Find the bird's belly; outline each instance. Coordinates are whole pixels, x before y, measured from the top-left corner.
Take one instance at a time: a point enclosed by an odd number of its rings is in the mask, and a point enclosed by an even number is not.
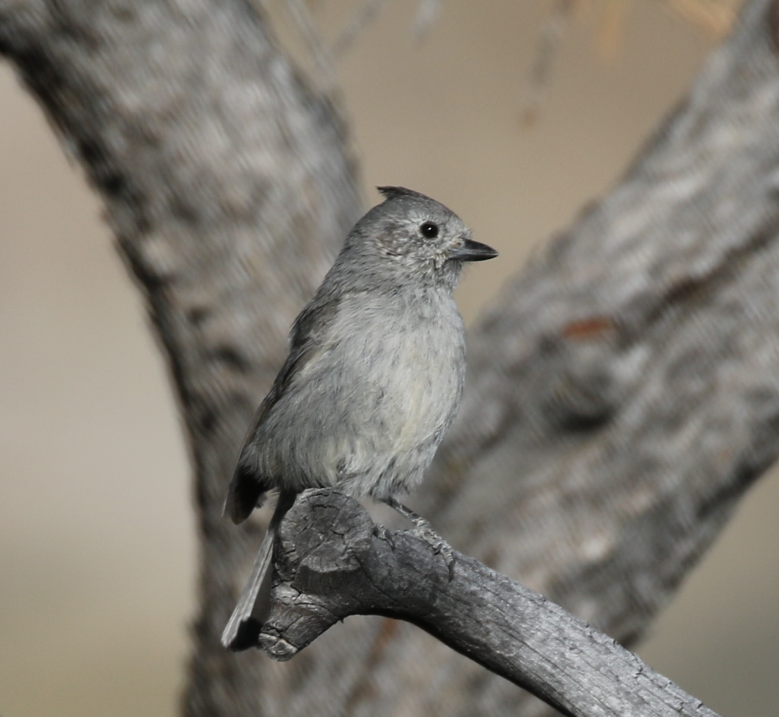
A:
[[[368,494],[381,498],[410,490],[417,485],[433,457],[458,408],[462,389],[464,360],[461,335],[434,326],[414,331],[400,332],[382,347],[385,364],[378,372],[374,364],[364,387],[364,394],[373,406],[353,435],[362,436],[355,441],[355,450],[346,460],[347,469],[341,484],[344,489],[355,494]]]
[[[396,428],[393,447],[396,453],[411,451],[417,446],[434,438],[445,426],[459,396],[456,377],[451,370],[420,370],[420,364],[412,360],[408,371],[395,379],[394,384],[389,390],[395,397],[394,405],[390,408]]]

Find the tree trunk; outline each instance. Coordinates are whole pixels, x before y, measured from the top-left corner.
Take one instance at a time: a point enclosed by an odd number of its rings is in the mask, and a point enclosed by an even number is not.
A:
[[[469,335],[469,380],[463,408],[420,495],[417,506],[455,547],[534,588],[623,642],[635,640],[724,524],[744,490],[774,461],[779,443],[779,241],[779,110],[778,11],[773,0],[752,0],[733,35],[708,61],[692,91],[618,186],[547,247],[505,290]],[[333,98],[313,90],[280,53],[260,12],[244,0],[0,0],[0,52],[11,60],[102,197],[122,254],[146,295],[151,315],[169,359],[194,458],[201,543],[200,614],[196,622],[185,710],[188,715],[460,715],[535,714],[547,708],[524,699],[517,688],[473,665],[418,629],[387,619],[350,617],[285,666],[272,664],[261,654],[226,654],[217,640],[259,542],[256,525],[237,530],[220,517],[225,488],[248,420],[281,363],[287,327],[321,278],[359,209],[345,129]]]
[[[237,529],[221,517],[225,492],[247,424],[284,358],[287,328],[323,277],[360,209],[345,128],[333,99],[315,93],[280,52],[258,10],[242,0],[195,0],[185,3],[145,0],[0,2],[0,51],[11,60],[102,197],[122,255],[146,296],[150,315],[165,350],[178,395],[193,462],[200,537],[200,612],[195,622],[185,712],[191,715],[254,715],[266,713],[261,694],[269,676],[261,659],[236,660],[223,650],[218,638],[234,605],[259,540],[257,524]]]

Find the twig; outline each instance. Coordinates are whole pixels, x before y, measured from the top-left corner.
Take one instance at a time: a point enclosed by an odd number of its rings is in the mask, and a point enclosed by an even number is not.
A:
[[[554,64],[559,54],[559,49],[576,0],[556,0],[554,6],[547,17],[540,32],[532,66],[527,77],[522,104],[521,118],[524,124],[531,125],[537,118],[539,105],[544,93],[549,85]]]

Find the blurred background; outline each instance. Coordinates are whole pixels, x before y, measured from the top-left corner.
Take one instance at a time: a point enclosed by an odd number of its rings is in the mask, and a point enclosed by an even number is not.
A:
[[[196,560],[187,459],[165,366],[147,326],[142,302],[116,255],[98,203],[67,159],[37,107],[18,85],[8,66],[0,66],[0,713],[1,717],[175,715],[185,664]],[[715,24],[694,18],[695,7],[719,5],[712,0],[580,2],[557,58],[552,79],[533,126],[522,124],[523,92],[549,5],[539,1],[484,3],[450,0],[424,43],[414,43],[410,30],[417,3],[397,0],[387,4],[337,67],[362,169],[366,205],[378,201],[375,184],[403,184],[446,202],[470,224],[477,238],[499,248],[502,257],[466,277],[458,298],[469,321],[538,245],[571,222],[579,208],[612,186],[649,135],[680,98],[717,40]],[[738,514],[659,620],[639,652],[654,666],[723,716],[756,717],[777,713],[779,656],[779,477],[775,472],[760,481],[739,508]],[[328,38],[342,26],[355,2],[318,2],[312,7]]]

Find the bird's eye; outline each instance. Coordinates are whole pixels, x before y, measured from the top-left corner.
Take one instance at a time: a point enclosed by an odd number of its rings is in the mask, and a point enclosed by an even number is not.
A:
[[[421,224],[419,228],[422,235],[427,238],[431,239],[437,237],[439,233],[439,229],[438,225],[432,222],[428,221]]]

